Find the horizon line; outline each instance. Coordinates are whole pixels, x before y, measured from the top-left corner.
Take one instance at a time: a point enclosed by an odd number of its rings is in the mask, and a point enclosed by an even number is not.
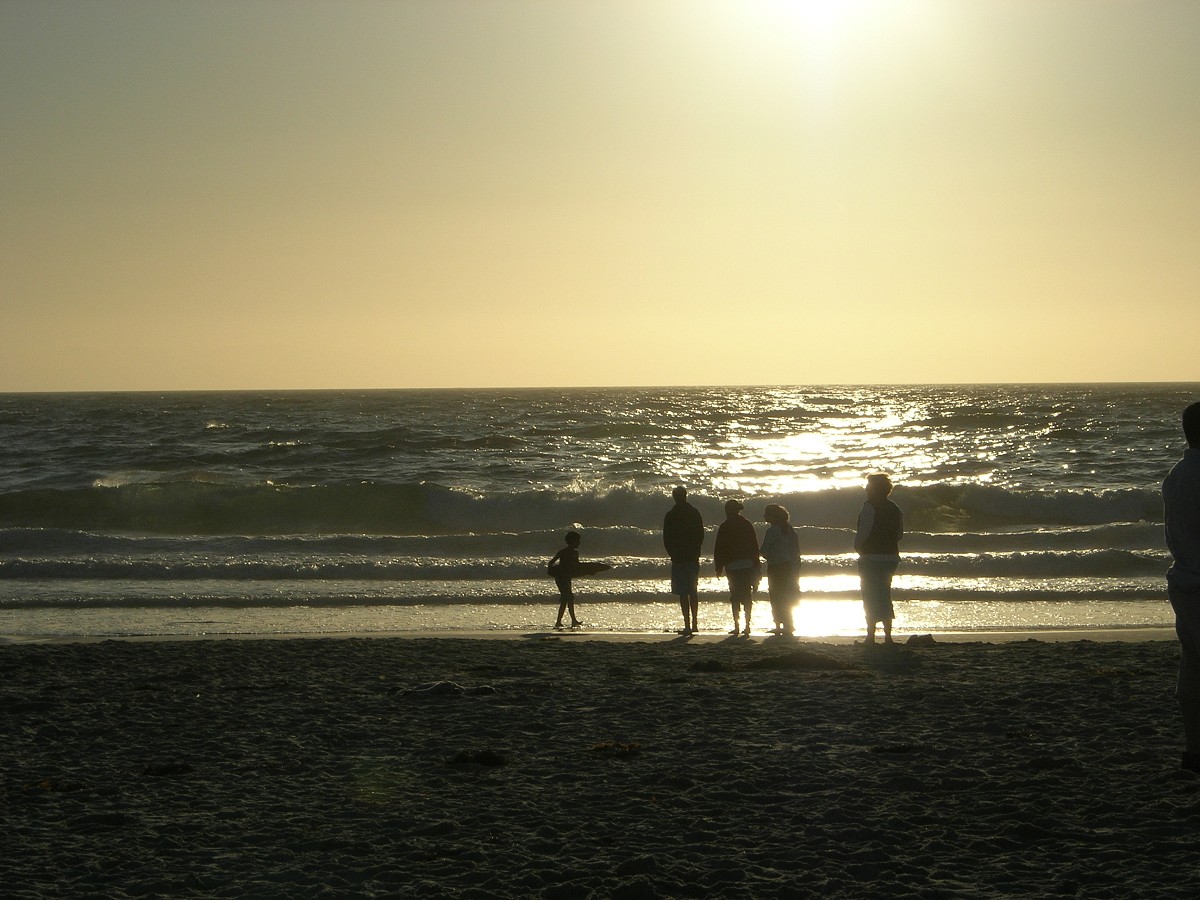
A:
[[[988,381],[872,382],[689,384],[526,385],[486,386],[481,385],[385,387],[256,387],[234,388],[118,388],[0,390],[0,396],[34,395],[163,394],[307,393],[434,392],[475,391],[497,392],[512,391],[675,390],[792,389],[954,387],[1056,387],[1182,386],[1200,385],[1200,381],[1150,380]]]

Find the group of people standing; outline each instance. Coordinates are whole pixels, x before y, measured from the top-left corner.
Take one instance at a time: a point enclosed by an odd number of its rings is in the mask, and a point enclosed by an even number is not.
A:
[[[727,578],[733,623],[730,634],[750,635],[753,602],[765,565],[773,623],[772,634],[789,635],[794,634],[794,611],[800,597],[799,579],[801,562],[799,540],[787,510],[779,504],[769,504],[763,511],[768,527],[760,545],[753,524],[741,514],[745,505],[733,498],[724,505],[726,519],[717,530],[713,554],[716,575]],[[899,564],[899,543],[903,535],[903,513],[889,498],[893,486],[888,476],[879,472],[867,477],[867,498],[858,518],[854,546],[859,555],[860,584],[867,627],[867,643],[874,643],[877,627],[882,623],[885,643],[891,643],[894,612],[891,600],[891,579]],[[683,620],[682,635],[698,631],[700,553],[705,533],[701,514],[688,502],[686,488],[679,486],[673,490],[675,504],[663,519],[663,542],[671,561],[671,592],[678,596]]]
[[[801,546],[787,509],[777,503],[765,506],[764,518],[769,525],[760,544],[753,524],[742,515],[744,503],[732,498],[724,504],[726,519],[717,529],[713,554],[716,575],[727,578],[733,623],[730,635],[750,635],[754,598],[762,578],[764,560],[773,620],[772,634],[794,635],[794,612],[800,598]],[[888,475],[879,473],[868,476],[865,502],[858,518],[854,547],[859,555],[860,586],[867,627],[867,643],[874,643],[877,627],[882,623],[885,643],[892,643],[893,606],[891,599],[891,580],[899,564],[899,543],[903,535],[903,513],[889,498],[893,486]],[[678,486],[672,492],[675,503],[663,518],[663,542],[671,562],[671,592],[678,597],[683,620],[682,635],[698,632],[700,557],[706,530],[700,512],[688,502],[686,487]],[[572,629],[582,625],[575,612],[572,579],[578,575],[608,569],[606,564],[581,564],[578,550],[582,536],[573,530],[565,535],[565,544],[547,564],[547,574],[554,577],[561,597],[555,627],[562,628],[564,615],[569,614]]]

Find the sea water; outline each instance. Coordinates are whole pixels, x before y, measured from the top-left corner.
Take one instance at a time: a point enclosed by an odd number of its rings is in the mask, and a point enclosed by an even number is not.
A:
[[[576,582],[580,615],[594,630],[668,631],[682,624],[668,584],[660,530],[673,485],[684,484],[708,526],[701,584],[701,627],[723,631],[728,615],[724,582],[711,574],[712,537],[726,499],[740,497],[762,534],[764,505],[782,503],[798,528],[803,558],[798,629],[808,635],[853,635],[862,631],[852,536],[867,473],[886,470],[897,485],[893,498],[906,514],[903,563],[894,583],[899,631],[1169,625],[1159,484],[1182,450],[1178,413],[1200,395],[1200,384],[1133,385],[841,386],[399,391],[47,394],[0,394],[0,634],[18,637],[380,632],[422,633],[543,628],[553,622],[558,595],[544,568],[568,528],[582,532],[581,558],[611,563],[612,572]]]

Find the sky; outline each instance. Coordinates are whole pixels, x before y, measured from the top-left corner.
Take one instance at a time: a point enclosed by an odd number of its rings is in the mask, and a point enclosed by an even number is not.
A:
[[[0,391],[257,389],[1200,380],[1200,3],[1189,0],[551,0],[0,0]]]

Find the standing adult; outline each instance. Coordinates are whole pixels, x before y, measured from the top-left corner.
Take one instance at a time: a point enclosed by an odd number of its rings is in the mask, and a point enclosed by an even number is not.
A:
[[[1165,537],[1173,562],[1167,573],[1168,596],[1175,614],[1176,629],[1181,648],[1177,693],[1183,717],[1185,748],[1182,757],[1182,768],[1200,775],[1200,402],[1188,406],[1182,414],[1182,429],[1188,445],[1181,460],[1176,463],[1164,481],[1162,488],[1165,512]]]
[[[899,543],[903,535],[903,513],[889,498],[893,488],[889,477],[881,472],[868,476],[866,488],[867,498],[859,514],[854,546],[859,556],[858,563],[861,593],[867,628],[866,643],[874,644],[877,625],[883,623],[885,644],[892,644],[892,627],[894,612],[891,596],[891,580],[900,562]]]
[[[730,598],[734,627],[730,634],[750,634],[753,594],[761,573],[758,541],[753,525],[741,515],[742,505],[739,501],[732,499],[725,503],[726,520],[719,526],[714,547],[714,563],[717,576],[726,575],[730,592]],[[740,628],[739,615],[744,610],[744,632]]]
[[[688,502],[686,488],[678,485],[672,493],[675,504],[665,515],[663,525],[663,543],[671,561],[671,592],[678,596],[684,624],[681,634],[691,634],[699,631],[698,622],[698,596],[699,558],[704,535],[704,527],[702,517],[698,510]]]
[[[762,540],[761,553],[766,562],[768,588],[774,624],[773,633],[790,635],[794,634],[793,611],[799,599],[800,550],[797,534],[789,522],[790,516],[786,508],[777,504],[769,504],[764,511],[764,518],[770,525]]]

